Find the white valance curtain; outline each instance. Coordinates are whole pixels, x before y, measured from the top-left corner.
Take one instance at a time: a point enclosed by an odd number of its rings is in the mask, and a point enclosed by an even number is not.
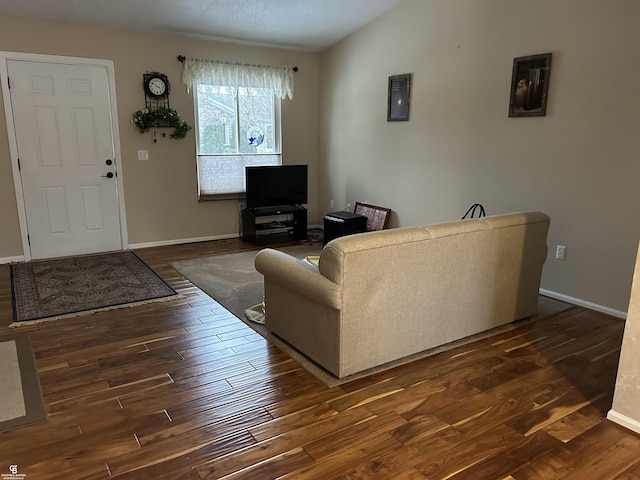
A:
[[[294,67],[278,65],[260,65],[236,63],[226,61],[185,58],[182,76],[182,83],[186,85],[188,91],[200,84],[221,85],[236,87],[245,87],[268,88],[273,90],[276,96],[283,100],[286,96],[293,100],[294,84]]]

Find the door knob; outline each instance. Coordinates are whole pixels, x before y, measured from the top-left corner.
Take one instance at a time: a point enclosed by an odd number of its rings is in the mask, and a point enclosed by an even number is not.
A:
[[[105,161],[106,165],[112,165],[113,161],[110,159],[108,159]]]
[[[105,175],[100,176],[102,177],[111,178],[115,175],[111,172],[109,172]]]

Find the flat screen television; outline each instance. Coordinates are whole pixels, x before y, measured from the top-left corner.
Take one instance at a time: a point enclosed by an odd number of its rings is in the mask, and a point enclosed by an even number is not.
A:
[[[251,166],[245,167],[246,197],[246,208],[251,209],[281,206],[288,206],[306,204],[308,200],[308,165],[282,165],[280,166]]]

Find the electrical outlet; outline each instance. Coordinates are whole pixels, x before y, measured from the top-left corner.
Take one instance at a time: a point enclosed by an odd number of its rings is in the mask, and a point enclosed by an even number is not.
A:
[[[142,161],[149,160],[149,154],[148,150],[138,150],[137,155],[138,153],[138,160]]]
[[[329,208],[333,209],[335,205],[334,202],[334,201],[332,198],[329,202]]]
[[[556,252],[556,260],[562,260],[562,261],[566,260],[567,247],[563,245],[557,245]]]

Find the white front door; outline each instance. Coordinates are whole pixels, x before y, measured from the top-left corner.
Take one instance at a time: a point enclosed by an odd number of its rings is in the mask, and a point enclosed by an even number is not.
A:
[[[7,60],[7,69],[10,85],[10,98],[22,191],[31,258],[47,258],[119,250],[123,248],[117,175],[109,80],[106,67],[99,65],[83,65],[16,60]]]

